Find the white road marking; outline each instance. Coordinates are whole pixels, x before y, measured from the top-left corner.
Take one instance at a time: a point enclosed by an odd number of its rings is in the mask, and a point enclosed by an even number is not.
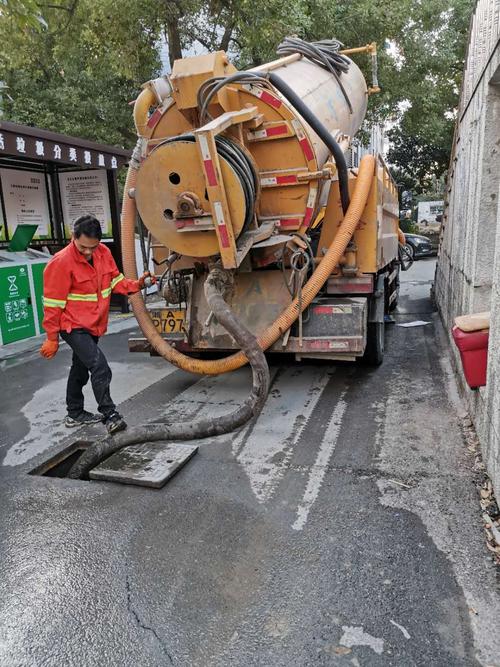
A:
[[[397,623],[391,619],[389,619],[391,624],[392,624],[400,630],[406,639],[410,639],[412,637],[411,636],[405,627]]]
[[[67,378],[63,377],[47,384],[36,391],[31,399],[21,410],[31,426],[27,435],[10,447],[3,461],[3,466],[15,466],[23,464],[65,438],[71,433],[70,429],[65,428],[62,422],[66,414],[65,397]],[[176,368],[167,363],[163,366],[154,366],[149,362],[129,364],[119,362],[110,364],[113,374],[111,389],[113,399],[118,405],[176,370]],[[89,383],[84,390],[86,408],[90,411],[96,411],[97,406]],[[80,429],[76,427],[73,432],[78,433]]]
[[[233,442],[233,451],[249,478],[252,489],[258,501],[262,503],[271,499],[286,469],[287,464],[310,416],[330,378],[331,373],[325,369],[303,367],[286,369],[275,381],[261,414],[256,422],[240,432]]]
[[[383,639],[374,637],[367,633],[365,633],[362,626],[341,626],[344,633],[341,638],[339,643],[344,646],[351,648],[354,646],[368,646],[376,653],[380,655],[383,651],[384,641]]]
[[[334,451],[341,428],[343,417],[348,404],[343,400],[347,391],[343,391],[336,405],[325,431],[315,462],[311,468],[307,485],[303,498],[297,509],[297,517],[291,528],[295,530],[302,530],[307,521],[308,515],[310,510],[317,498],[326,472],[326,468]]]
[[[291,367],[285,370],[274,382],[265,405],[256,422],[242,428],[238,433],[228,435],[232,442],[232,452],[247,474],[253,491],[258,501],[263,502],[270,500],[286,469],[287,464],[310,416],[331,376],[332,368]],[[185,420],[196,420],[206,417],[216,417],[231,412],[246,399],[251,383],[251,375],[247,368],[228,375],[204,378],[175,398],[163,411],[170,421]],[[191,442],[202,447],[220,439],[211,438]],[[227,440],[228,436],[221,436],[220,441]]]
[[[213,418],[228,414],[237,408],[248,397],[252,384],[250,369],[244,368],[229,374],[204,377],[178,395],[162,409],[162,413],[169,421],[196,420],[208,417]],[[212,440],[201,439],[195,442],[204,443],[211,442]]]

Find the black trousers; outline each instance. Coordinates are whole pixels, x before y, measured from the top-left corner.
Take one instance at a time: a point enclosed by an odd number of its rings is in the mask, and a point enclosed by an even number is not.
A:
[[[98,346],[98,337],[83,329],[74,329],[69,333],[61,332],[62,337],[73,351],[72,364],[68,378],[66,398],[68,415],[73,418],[77,418],[84,409],[84,398],[82,390],[87,383],[90,375],[93,392],[98,405],[98,409],[105,419],[115,411],[116,407],[110,396],[110,385],[112,377],[112,372],[102,351]]]

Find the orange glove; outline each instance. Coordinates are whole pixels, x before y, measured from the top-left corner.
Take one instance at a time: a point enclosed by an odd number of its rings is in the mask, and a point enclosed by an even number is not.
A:
[[[46,339],[42,345],[40,349],[40,353],[44,358],[49,359],[53,358],[56,354],[58,350],[59,344],[59,340],[52,340]]]
[[[143,273],[143,275],[138,279],[137,283],[138,282],[139,289],[144,289],[145,287],[149,287],[157,283],[157,278],[153,275],[148,271],[147,271]]]

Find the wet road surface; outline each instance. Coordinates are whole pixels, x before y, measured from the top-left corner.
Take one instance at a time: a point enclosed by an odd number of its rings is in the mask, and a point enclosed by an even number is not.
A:
[[[98,430],[69,432],[60,426],[69,351],[62,349],[52,364],[32,355],[1,370],[2,386],[0,452],[0,665],[221,665],[438,665],[500,665],[500,598],[496,576],[483,541],[475,479],[460,428],[460,407],[448,362],[440,322],[429,300],[434,260],[417,262],[404,278],[396,321],[428,320],[429,324],[409,329],[388,325],[385,362],[378,370],[347,363],[301,363],[273,357],[271,394],[260,418],[237,433],[202,442],[197,456],[161,490],[27,475],[36,465],[75,440],[90,438]],[[230,376],[200,379],[168,366],[163,360],[126,353],[127,332],[108,336],[102,345],[114,372],[113,395],[130,423],[223,414],[239,403],[250,387],[250,373],[244,369]]]

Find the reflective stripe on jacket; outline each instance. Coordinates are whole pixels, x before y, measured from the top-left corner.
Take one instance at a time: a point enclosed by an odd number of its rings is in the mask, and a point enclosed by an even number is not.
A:
[[[49,339],[57,339],[59,332],[82,328],[97,336],[101,336],[106,332],[108,320],[111,292],[126,295],[132,294],[139,291],[138,281],[126,279],[119,271],[109,249],[101,242],[92,255],[93,262],[91,265],[78,250],[73,241],[68,246],[54,255],[44,270],[44,313],[43,326]]]

